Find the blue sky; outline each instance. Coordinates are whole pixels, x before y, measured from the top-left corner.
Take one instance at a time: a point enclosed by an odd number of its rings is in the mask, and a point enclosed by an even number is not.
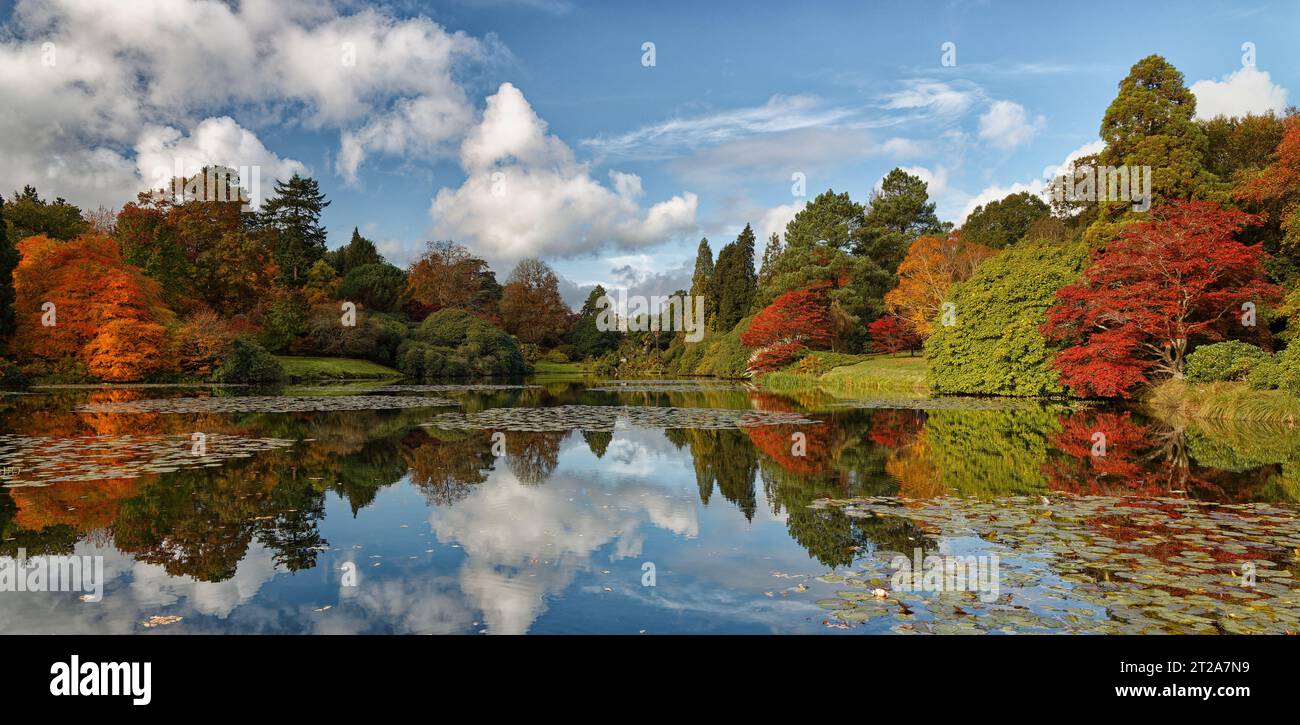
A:
[[[830,187],[864,201],[883,174],[898,165],[927,178],[941,217],[958,223],[975,203],[1036,186],[1045,171],[1095,142],[1100,118],[1132,62],[1158,52],[1183,71],[1203,110],[1238,114],[1295,104],[1300,62],[1294,40],[1300,14],[1297,3],[1088,3],[1060,6],[1043,2],[849,3],[486,1],[279,4],[258,0],[234,4],[173,0],[102,4],[84,0],[28,0],[0,4],[0,93],[15,111],[0,119],[0,189],[29,183],[87,206],[127,201],[157,166],[174,157],[261,165],[265,173],[309,171],[333,201],[324,218],[335,246],[357,225],[397,263],[407,262],[429,238],[455,238],[489,259],[502,279],[521,256],[541,255],[561,273],[572,301],[594,282],[667,294],[686,280],[699,237],[708,235],[716,252],[748,222],[760,233],[779,229],[805,199],[792,195],[792,173],[804,174],[808,198]],[[956,65],[944,66],[941,45],[955,43]],[[44,43],[52,43],[60,62],[40,64]],[[1253,43],[1256,66],[1243,67],[1243,43]],[[339,48],[354,43],[355,63],[341,64]],[[642,65],[645,42],[654,43],[655,64]]]

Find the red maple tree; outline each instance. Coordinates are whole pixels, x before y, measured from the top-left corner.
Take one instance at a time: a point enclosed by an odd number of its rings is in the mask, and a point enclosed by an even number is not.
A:
[[[739,336],[743,345],[755,349],[748,366],[752,370],[773,370],[788,364],[802,351],[810,349],[825,349],[830,346],[833,336],[828,301],[823,293],[812,290],[798,290],[782,294],[754,317],[749,327]]]
[[[1263,263],[1268,257],[1260,245],[1245,246],[1232,237],[1241,227],[1257,222],[1257,217],[1210,202],[1188,201],[1167,204],[1152,210],[1150,219],[1127,227],[1117,239],[1096,254],[1079,282],[1061,288],[1041,330],[1048,339],[1069,344],[1053,358],[1063,383],[1080,395],[1098,397],[1128,397],[1133,386],[1148,382],[1152,374],[1182,378],[1189,339],[1222,340],[1230,330],[1258,334],[1259,329],[1242,325],[1246,302],[1261,306],[1279,299],[1280,289],[1266,281]]]
[[[868,331],[874,351],[893,354],[902,351],[913,351],[920,350],[923,345],[923,340],[912,321],[896,315],[888,314],[879,318],[868,325]]]

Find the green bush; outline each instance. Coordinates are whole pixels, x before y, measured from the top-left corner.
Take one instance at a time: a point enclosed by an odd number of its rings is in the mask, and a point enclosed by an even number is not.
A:
[[[559,364],[568,363],[570,358],[558,349],[554,349],[547,352],[543,357],[546,362]]]
[[[397,348],[396,365],[403,374],[421,381],[431,381],[446,378],[503,376],[523,375],[528,369],[518,342],[514,337],[484,320],[463,310],[447,309],[434,313],[424,320],[414,334],[413,339],[405,341]]]
[[[283,381],[285,374],[282,365],[273,355],[251,338],[239,337],[234,340],[220,365],[213,375],[213,381],[221,383],[266,383]]]
[[[1254,389],[1280,389],[1295,395],[1300,395],[1300,343],[1294,342],[1283,351],[1258,363],[1246,378],[1250,387]]]
[[[1243,380],[1259,363],[1270,359],[1269,353],[1253,345],[1236,340],[1199,346],[1187,357],[1186,372],[1187,380],[1191,382],[1222,382]]]
[[[364,264],[348,271],[342,278],[339,291],[340,298],[354,302],[367,310],[392,312],[397,310],[406,287],[406,275],[402,270],[388,263]]]
[[[983,262],[969,280],[954,286],[947,299],[955,305],[955,325],[935,324],[925,347],[930,390],[940,394],[980,394],[1022,396],[1061,395],[1065,392],[1050,361],[1058,348],[1049,344],[1038,329],[1046,320],[1046,310],[1053,304],[1057,290],[1078,279],[1090,256],[1085,245],[1024,241]]]

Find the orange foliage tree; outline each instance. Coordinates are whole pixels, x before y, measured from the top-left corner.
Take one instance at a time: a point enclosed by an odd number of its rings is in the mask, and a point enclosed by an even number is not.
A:
[[[89,373],[108,381],[140,380],[169,367],[168,355],[164,355],[166,328],[174,316],[162,303],[158,284],[137,268],[124,263],[116,240],[100,234],[86,233],[67,243],[42,236],[30,237],[19,242],[20,262],[14,273],[16,330],[10,349],[21,363],[47,367],[84,366]]]
[[[917,238],[911,245],[906,256],[900,264],[897,271],[899,282],[897,287],[886,294],[884,300],[889,311],[909,321],[923,338],[930,334],[932,323],[953,284],[968,279],[981,261],[997,254],[996,250],[983,245],[963,242],[957,233],[944,237],[927,235]]]

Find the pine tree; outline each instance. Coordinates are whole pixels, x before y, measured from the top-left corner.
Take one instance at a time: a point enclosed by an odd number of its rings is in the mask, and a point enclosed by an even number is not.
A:
[[[1218,179],[1203,166],[1208,141],[1202,127],[1195,122],[1196,96],[1185,86],[1183,74],[1159,55],[1150,55],[1133,65],[1128,75],[1120,82],[1118,95],[1108,108],[1101,123],[1100,134],[1106,146],[1098,158],[1102,166],[1146,166],[1151,168],[1152,206],[1167,200],[1212,199]],[[1103,220],[1112,220],[1131,206],[1131,202],[1101,202]]]
[[[770,277],[773,265],[775,260],[782,250],[780,237],[776,232],[770,235],[765,247],[758,274],[758,284],[761,285]]]
[[[855,235],[854,254],[871,258],[883,269],[892,272],[902,260],[910,243],[921,235],[946,233],[952,226],[940,222],[935,211],[937,205],[929,200],[927,183],[920,178],[895,167],[883,180],[880,191],[873,194],[861,227]]]
[[[749,311],[754,299],[757,287],[757,277],[754,267],[755,236],[751,227],[747,224],[735,241],[725,246],[719,253],[715,273],[715,292],[718,301],[716,329],[723,332],[730,331]]]
[[[300,286],[311,266],[326,253],[326,232],[320,223],[321,211],[329,205],[316,180],[295,173],[288,182],[276,181],[275,196],[266,202],[261,214],[261,223],[275,232],[277,237],[276,260],[287,279],[293,286]]]

